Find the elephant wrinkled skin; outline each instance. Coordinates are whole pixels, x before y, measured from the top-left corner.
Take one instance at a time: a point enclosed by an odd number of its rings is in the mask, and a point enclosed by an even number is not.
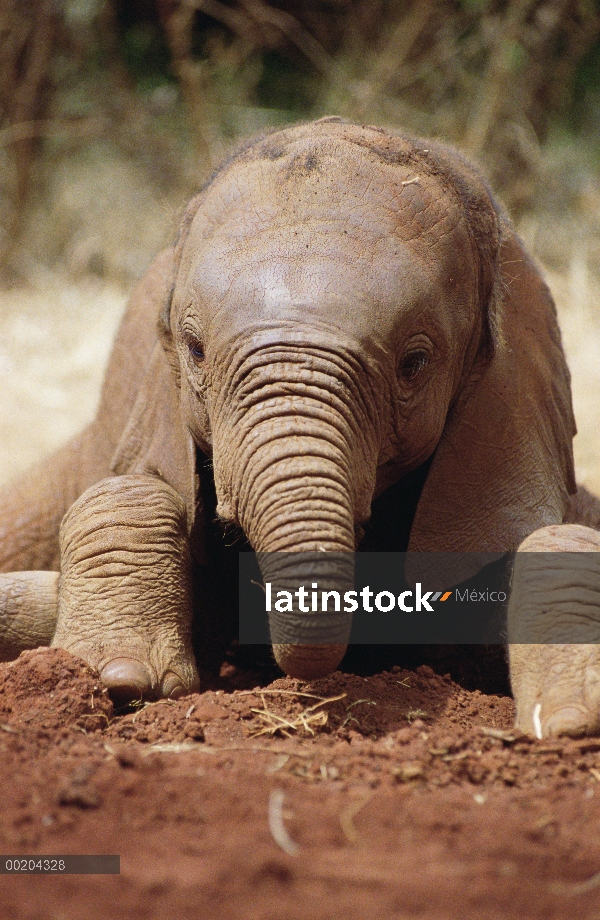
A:
[[[7,660],[25,648],[51,641],[80,655],[98,670],[117,698],[173,696],[199,686],[191,639],[192,621],[207,598],[203,578],[212,538],[209,494],[214,482],[218,520],[241,530],[258,554],[298,551],[350,554],[359,542],[375,496],[427,470],[408,527],[408,549],[511,553],[536,532],[549,537],[554,552],[572,547],[568,519],[578,527],[587,550],[598,551],[599,504],[575,486],[571,443],[574,432],[569,379],[550,293],[484,181],[457,152],[439,145],[329,118],[256,138],[223,165],[188,206],[174,247],[159,255],[132,296],[109,363],[96,419],[84,433],[0,496],[0,571],[0,601],[0,656]],[[546,733],[598,731],[598,694],[586,697],[595,714],[580,703],[600,664],[595,645],[576,650],[586,665],[566,668],[557,704],[547,678],[554,664],[578,657],[570,646],[528,646],[516,645],[511,658],[520,727],[535,731],[547,704]],[[333,671],[343,656],[350,623],[340,614],[335,643],[322,642],[318,617],[305,645],[282,642],[273,648],[278,662],[289,675],[310,678]],[[544,614],[527,609],[527,623]]]

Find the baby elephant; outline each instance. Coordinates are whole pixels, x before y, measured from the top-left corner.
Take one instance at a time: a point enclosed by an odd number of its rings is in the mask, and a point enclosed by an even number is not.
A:
[[[262,561],[265,580],[276,584],[278,573],[266,571],[276,553],[288,553],[287,580],[302,580],[294,561],[300,552],[322,553],[324,582],[332,553],[352,558],[376,498],[389,489],[406,499],[397,524],[387,525],[396,549],[509,553],[519,549],[600,552],[600,534],[576,521],[599,524],[598,505],[575,492],[571,442],[575,431],[567,370],[551,295],[481,176],[455,151],[438,144],[327,118],[257,137],[224,163],[188,206],[174,247],[158,256],[133,294],[112,352],[96,419],[79,437],[0,496],[0,571],[0,628],[1,658],[50,642],[87,659],[118,699],[173,697],[200,688],[192,643],[192,624],[201,618],[209,639],[217,605],[206,573],[218,556],[215,517],[241,530]],[[600,625],[600,585],[596,567],[582,565],[577,578],[559,574],[547,588],[530,593],[531,563],[516,565],[509,625],[516,643],[509,654],[520,728],[539,734],[600,731],[600,658],[596,644],[547,645],[548,627],[582,614]],[[295,611],[271,621],[275,659],[287,674],[308,680],[331,672],[342,659],[350,629],[349,613],[325,616]],[[575,607],[563,600],[565,579]]]

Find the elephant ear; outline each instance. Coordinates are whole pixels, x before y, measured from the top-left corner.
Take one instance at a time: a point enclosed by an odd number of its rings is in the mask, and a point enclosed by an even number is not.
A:
[[[499,274],[495,288],[497,320],[492,358],[476,360],[471,374],[450,411],[417,507],[409,545],[410,551],[487,553],[512,551],[536,528],[563,521],[569,494],[575,491],[572,449],[572,438],[576,432],[570,394],[570,377],[563,353],[553,300],[548,289],[519,239],[509,231],[499,251]]]
[[[174,370],[159,338],[160,330],[157,325],[157,337],[137,395],[111,463],[111,471],[118,475],[141,473],[156,475],[168,483],[184,500],[187,511],[188,531],[191,531],[195,516],[198,491],[198,480],[195,467],[195,446],[191,435],[182,418],[178,382]],[[159,325],[159,315],[170,298],[169,285],[172,279],[164,270],[161,274],[161,290],[152,291],[152,300],[157,308],[151,310],[151,321]]]

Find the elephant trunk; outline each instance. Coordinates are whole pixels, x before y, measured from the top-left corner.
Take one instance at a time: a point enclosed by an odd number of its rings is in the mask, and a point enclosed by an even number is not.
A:
[[[342,601],[345,591],[353,588],[354,519],[347,486],[341,481],[339,466],[333,458],[327,458],[309,438],[290,436],[277,440],[278,459],[269,461],[270,452],[267,448],[254,454],[249,464],[248,474],[259,466],[247,506],[242,506],[242,525],[257,551],[265,585],[269,583],[272,601],[269,616],[271,638],[277,662],[288,675],[306,679],[321,676],[334,670],[344,655],[351,628],[351,615],[344,611]],[[339,607],[334,594],[325,612],[322,603],[322,590],[336,591],[340,599]],[[313,585],[317,591],[317,604],[307,603],[308,596],[312,600]],[[297,593],[303,586],[308,593],[303,600]]]
[[[376,468],[374,427],[361,417],[364,406],[351,405],[340,396],[339,377],[320,375],[316,386],[313,366],[309,394],[301,370],[282,383],[283,369],[276,370],[277,384],[260,388],[260,397],[247,399],[242,412],[238,393],[235,415],[229,414],[229,424],[214,428],[214,462],[219,514],[240,524],[258,555],[265,585],[270,584],[271,607],[269,621],[276,660],[288,675],[308,680],[334,671],[344,654],[351,629],[351,614],[345,611],[344,592],[353,589],[355,537],[355,524],[368,518]],[[323,592],[332,592],[324,603]]]

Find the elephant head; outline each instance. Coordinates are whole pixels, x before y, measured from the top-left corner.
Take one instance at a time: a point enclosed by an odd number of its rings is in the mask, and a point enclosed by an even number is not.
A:
[[[177,243],[165,258],[172,281],[158,322],[164,354],[157,354],[138,401],[140,418],[152,403],[161,433],[141,436],[135,410],[114,461],[117,472],[156,468],[194,512],[193,442],[212,457],[220,518],[240,525],[258,554],[316,552],[352,554],[374,497],[429,458],[433,458],[412,526],[410,548],[424,550],[510,551],[536,528],[562,521],[569,492],[574,490],[571,444],[574,429],[567,372],[550,294],[479,174],[455,152],[439,145],[329,119],[264,135],[229,159],[188,206]],[[347,614],[306,620],[303,645],[285,642],[285,623],[276,623],[276,657],[286,673],[306,678],[332,671],[343,654],[349,630]]]

